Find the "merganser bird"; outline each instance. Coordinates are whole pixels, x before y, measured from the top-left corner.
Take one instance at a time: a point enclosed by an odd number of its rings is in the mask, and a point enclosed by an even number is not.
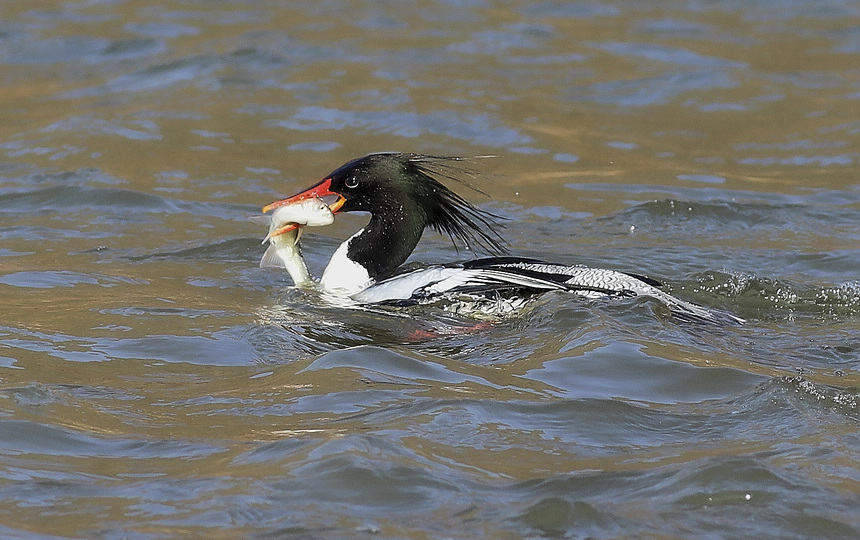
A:
[[[340,245],[325,269],[320,285],[324,292],[360,304],[412,305],[447,300],[455,301],[465,298],[516,307],[528,298],[547,291],[565,291],[592,298],[648,296],[662,302],[678,320],[724,324],[741,324],[744,320],[729,313],[704,307],[679,299],[660,289],[662,283],[649,277],[611,270],[553,263],[527,258],[506,256],[497,216],[476,207],[438,181],[440,176],[457,181],[466,171],[456,165],[465,158],[431,156],[406,153],[376,153],[350,161],[313,186],[297,194],[263,207],[264,212],[312,199],[337,198],[328,206],[333,213],[358,211],[371,213],[369,223]],[[456,247],[459,239],[468,249],[481,248],[497,256],[455,263],[433,265],[416,269],[399,269],[412,253],[427,226],[450,235]],[[282,224],[278,229],[274,222],[268,239],[302,225]]]

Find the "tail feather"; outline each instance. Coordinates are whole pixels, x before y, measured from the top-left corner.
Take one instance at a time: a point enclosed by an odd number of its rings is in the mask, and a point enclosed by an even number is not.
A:
[[[708,308],[686,301],[677,298],[655,288],[657,294],[653,293],[649,294],[664,303],[670,310],[673,317],[681,321],[687,322],[724,325],[740,325],[746,322],[743,318],[738,317],[726,311],[713,308]]]

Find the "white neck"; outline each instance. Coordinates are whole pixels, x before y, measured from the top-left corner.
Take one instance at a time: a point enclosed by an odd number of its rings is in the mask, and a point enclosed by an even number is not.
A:
[[[367,269],[349,258],[347,253],[349,244],[354,238],[362,233],[362,229],[340,245],[333,255],[323,274],[320,284],[323,290],[341,296],[349,296],[361,291],[373,284],[373,280],[369,275]]]

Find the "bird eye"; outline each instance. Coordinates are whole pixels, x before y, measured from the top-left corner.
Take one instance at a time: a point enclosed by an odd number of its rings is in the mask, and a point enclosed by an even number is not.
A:
[[[355,176],[351,176],[346,179],[344,183],[345,187],[352,189],[357,187],[359,183],[358,179]]]

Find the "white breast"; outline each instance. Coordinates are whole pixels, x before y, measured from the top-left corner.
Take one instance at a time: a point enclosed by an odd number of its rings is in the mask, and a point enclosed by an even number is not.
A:
[[[349,296],[368,288],[373,282],[366,268],[348,258],[347,251],[350,240],[362,233],[363,228],[345,242],[340,245],[333,255],[323,274],[320,284],[324,291],[340,296]]]

